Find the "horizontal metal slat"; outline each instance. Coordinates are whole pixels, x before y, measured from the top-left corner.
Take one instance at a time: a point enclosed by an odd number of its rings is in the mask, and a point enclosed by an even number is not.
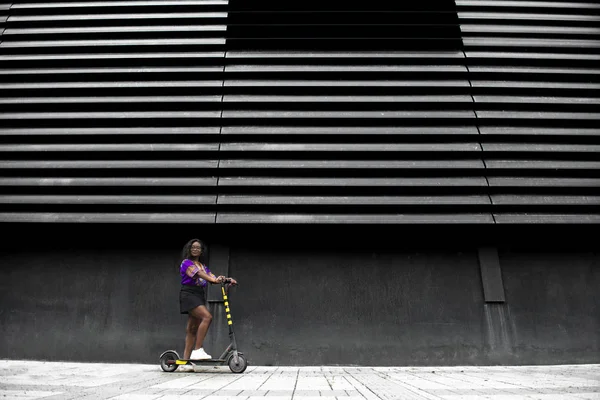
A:
[[[183,205],[206,204],[215,204],[217,195],[41,195],[0,195],[0,204],[88,204],[92,205],[99,204],[136,204],[143,205],[147,204],[154,205],[169,205],[176,204]]]
[[[594,196],[582,195],[578,196],[574,195],[509,195],[491,195],[491,199],[494,204],[503,205],[587,205],[600,206],[600,196]]]
[[[518,111],[494,111],[478,110],[476,112],[479,119],[499,119],[504,120],[508,119],[515,120],[521,119],[550,120],[566,120],[570,121],[579,120],[600,120],[600,113],[572,112],[560,112],[554,111],[540,112]]]
[[[83,27],[69,27],[65,26],[37,28],[33,27],[21,28],[14,28],[10,27],[5,30],[3,34],[10,37],[16,37],[26,35],[47,35],[51,36],[62,35],[73,35],[77,36],[85,34],[96,33],[137,33],[148,32],[152,33],[175,32],[221,32],[225,33],[227,26],[214,24],[215,25],[153,25],[143,26],[137,25],[131,26],[127,25],[107,26]]]
[[[498,177],[490,176],[488,179],[490,187],[528,187],[535,188],[539,187],[550,188],[578,187],[595,188],[600,187],[600,178],[584,178],[542,177],[538,176],[534,177]]]
[[[481,21],[492,20],[500,20],[504,22],[525,20],[530,21],[575,21],[596,22],[600,22],[600,15],[572,14],[535,13],[503,12],[462,12],[458,11],[459,19],[464,21],[473,20]]]
[[[0,76],[21,75],[33,75],[37,77],[41,75],[65,75],[78,74],[98,74],[110,79],[110,75],[137,74],[161,74],[184,73],[209,73],[222,72],[223,67],[219,66],[201,66],[197,67],[127,67],[119,68],[115,67],[93,68],[82,67],[78,68],[9,68],[0,70]]]
[[[553,137],[562,136],[600,136],[600,127],[596,128],[566,127],[539,127],[535,126],[521,127],[487,126],[483,126],[479,128],[482,135],[500,135],[509,136],[514,135],[521,136],[526,135],[546,137],[547,136]]]
[[[22,105],[23,104],[42,104],[46,105],[51,104],[103,104],[124,103],[128,104],[137,103],[221,103],[221,96],[214,96],[126,96],[112,97],[106,96],[84,97],[26,97],[0,98],[0,104]]]
[[[69,21],[112,20],[110,21],[121,20],[126,21],[147,19],[152,20],[195,19],[223,19],[227,18],[227,12],[183,12],[175,13],[164,12],[166,13],[124,13],[120,14],[116,13],[104,14],[53,14],[47,15],[43,14],[39,15],[11,15],[11,22],[16,23],[43,21],[50,21],[54,23]]]
[[[230,65],[226,65],[225,72],[232,73],[267,73],[290,72],[306,74],[315,73],[333,73],[350,72],[371,73],[382,74],[388,72],[419,73],[428,72],[442,73],[467,72],[466,66],[457,65],[361,65],[357,63],[352,65],[306,65],[302,64],[292,65],[266,65],[262,64],[256,65],[246,64]]]
[[[217,214],[217,223],[225,223],[230,224],[234,223],[253,224],[268,223],[287,224],[291,223],[296,224],[300,223],[321,224],[327,223],[340,224],[404,224],[408,223],[421,224],[427,223],[436,224],[443,223],[472,224],[477,223],[490,224],[494,222],[490,214],[362,214],[311,214],[291,213],[287,214],[231,213],[221,212]]]
[[[27,222],[50,223],[170,223],[214,223],[216,215],[210,212],[200,213],[173,213],[169,212],[155,213],[50,213],[35,212],[19,213],[14,213],[0,212],[0,222]]]
[[[438,62],[445,59],[454,59],[461,60],[465,57],[461,51],[387,51],[383,52],[379,51],[285,51],[278,52],[268,51],[242,51],[232,50],[227,52],[227,59],[301,59],[306,61],[324,59],[342,59],[346,58],[353,59],[408,59],[412,60],[427,59],[434,59]]]
[[[243,135],[247,136],[258,135],[331,135],[335,136],[356,135],[367,135],[371,136],[380,135],[390,136],[399,135],[405,136],[414,135],[479,135],[476,126],[389,126],[383,127],[367,126],[363,127],[349,126],[312,126],[308,127],[302,126],[282,126],[270,125],[268,126],[223,126],[222,131],[222,135]]]
[[[223,96],[223,103],[410,103],[433,103],[437,104],[442,103],[472,103],[473,99],[468,95],[423,95],[419,96],[411,95],[399,95],[395,96],[383,95],[378,96],[376,95],[364,96],[360,95],[352,96],[343,96],[329,95],[325,96],[311,95],[282,95],[278,96],[272,95],[226,95]]]
[[[567,89],[572,89],[584,91],[600,89],[600,83],[576,82],[541,81],[513,81],[499,80],[495,81],[487,80],[473,80],[471,85],[475,88],[501,88],[505,89],[510,88],[539,89],[550,89],[554,90]]]
[[[33,89],[37,90],[50,89],[104,89],[109,88],[113,89],[132,88],[167,88],[216,87],[218,88],[222,86],[222,81],[213,80],[185,81],[178,81],[174,80],[170,81],[143,81],[143,83],[139,81],[118,81],[96,82],[87,82],[83,81],[73,82],[44,82],[22,83],[0,83],[0,89],[5,90],[10,90]]]
[[[554,26],[550,25],[546,26],[534,25],[535,26],[521,25],[512,25],[474,24],[466,23],[461,26],[461,30],[464,34],[473,33],[500,33],[504,34],[508,33],[515,34],[515,33],[522,34],[559,34],[568,36],[577,35],[596,35],[600,34],[596,28],[592,27],[559,26]]]
[[[596,224],[600,222],[600,214],[586,214],[582,213],[578,214],[548,213],[495,213],[494,216],[496,223],[501,224],[564,224],[582,224],[589,223]]]
[[[145,1],[141,1],[82,1],[78,2],[74,1],[63,2],[59,1],[55,2],[20,2],[13,5],[13,9],[31,9],[54,8],[77,8],[100,7],[112,8],[115,7],[125,7],[136,6],[140,7],[157,6],[166,6],[170,7],[174,6],[191,5],[199,5],[203,6],[208,5],[227,5],[228,1],[226,0],[175,0],[161,1],[157,0],[153,1],[149,0]]]
[[[577,60],[592,61],[596,61],[600,60],[600,54],[591,53],[583,54],[560,52],[560,48],[556,48],[557,51],[544,53],[540,52],[526,51],[499,51],[495,52],[491,51],[473,51],[465,48],[465,54],[468,59],[486,59],[497,63],[500,60],[512,60],[522,62],[528,60],[542,61],[546,63],[552,60],[562,60],[572,61]]]
[[[501,65],[502,66],[479,66],[475,65],[469,68],[473,76],[477,76],[480,74],[519,74],[523,75],[530,74],[545,74],[554,75],[558,78],[572,78],[568,75],[578,74],[576,75],[589,75],[592,79],[600,75],[600,69],[584,68],[556,67],[525,67]]]
[[[173,59],[177,60],[192,59],[200,60],[215,59],[219,61],[224,58],[225,52],[221,51],[180,52],[138,52],[116,53],[83,53],[79,54],[75,53],[69,54],[6,54],[0,55],[0,61],[6,62],[27,61],[68,61],[73,64],[78,61],[116,60],[123,63],[129,60],[134,60],[138,61],[159,59],[163,60]],[[39,62],[34,65],[39,66]]]
[[[445,177],[433,178],[429,177],[397,178],[349,178],[343,177],[331,178],[281,177],[234,177],[222,176],[219,180],[219,186],[252,186],[256,187],[265,186],[304,187],[322,187],[326,186],[335,187],[353,186],[356,187],[375,187],[379,186],[384,187],[484,187],[488,185],[484,177],[451,177]]]
[[[137,127],[99,128],[95,127],[83,128],[37,128],[33,127],[23,128],[0,128],[0,136],[82,136],[118,136],[131,135],[144,136],[148,135],[169,137],[175,135],[198,135],[202,136],[207,135],[219,135],[220,127],[185,127],[169,126],[167,127],[147,127],[143,128]],[[22,139],[26,141],[31,139]]]
[[[32,41],[5,41],[0,44],[0,48],[12,48],[25,49],[23,48],[41,49],[61,47],[75,47],[84,46],[89,48],[93,47],[134,46],[194,46],[221,45],[225,44],[225,38],[192,38],[190,39],[182,38],[154,39],[125,39],[103,40],[99,39],[95,40],[54,40]]]
[[[570,161],[548,160],[492,160],[486,159],[485,163],[487,168],[494,169],[535,169],[558,170],[562,170],[566,169],[571,170],[596,170],[600,169],[600,161]]]
[[[531,143],[482,143],[483,151],[506,152],[548,152],[552,153],[563,152],[575,152],[579,153],[584,152],[600,153],[600,145],[592,144],[553,144]]]
[[[220,194],[217,200],[218,204],[235,205],[318,205],[368,205],[372,206],[387,205],[419,205],[417,206],[429,205],[433,206],[440,205],[457,205],[474,204],[483,205],[491,203],[488,196],[473,195],[469,196],[448,195],[428,196],[366,196],[362,195],[350,196],[294,196],[290,195],[286,196],[280,195],[234,195]]]
[[[169,111],[163,112],[67,112],[17,113],[6,113],[0,114],[0,120],[42,120],[73,119],[94,120],[103,119],[124,120],[139,119],[155,119],[159,118],[168,119],[191,119],[219,119],[221,115],[220,111],[196,111],[198,112],[182,111],[175,112]]]
[[[470,87],[468,80],[420,80],[406,80],[402,81],[376,80],[313,80],[225,80],[224,87],[288,87],[315,87],[319,88],[326,87],[383,87],[387,88],[394,87],[463,87],[467,88]]]
[[[274,168],[281,169],[285,168],[290,169],[353,169],[368,170],[372,169],[383,170],[405,169],[407,170],[430,169],[465,169],[484,168],[485,166],[481,160],[405,160],[401,161],[395,160],[373,160],[369,161],[363,160],[298,160],[221,160],[219,167],[226,169],[236,168],[241,169],[249,169],[256,168],[263,169]]]
[[[213,177],[183,178],[170,178],[158,177],[136,178],[127,177],[101,178],[60,177],[44,178],[6,178],[0,177],[0,186],[6,187],[7,186],[124,186],[183,186],[187,187],[206,186],[216,186],[217,182],[217,178]]]
[[[505,7],[516,8],[522,7],[525,8],[572,8],[579,9],[581,8],[600,9],[600,5],[596,3],[583,1],[544,1],[538,0],[534,1],[514,0],[455,0],[456,5],[460,7],[475,6]]]
[[[339,152],[359,151],[363,152],[367,151],[374,152],[411,151],[421,151],[425,152],[436,151],[463,151],[478,152],[482,150],[478,143],[250,143],[221,143],[221,151],[239,151],[243,152],[252,151],[307,151],[312,152],[316,151]]]
[[[234,111],[224,110],[222,114],[222,118],[227,119],[233,119],[237,118],[244,119],[294,119],[298,118],[311,119],[413,119],[475,119],[475,114],[471,111],[368,111],[333,111],[329,112],[313,111],[262,111],[257,110],[249,111]]]
[[[587,49],[596,49],[600,48],[600,42],[597,40],[571,39],[533,39],[523,38],[501,37],[497,38],[481,37],[465,37],[463,40],[465,46],[474,47],[482,47],[489,48],[494,46],[505,47],[541,47],[554,48],[559,47],[563,49],[568,48],[578,48],[587,51]],[[600,23],[600,18],[598,20]]]
[[[159,151],[187,151],[191,152],[202,151],[218,151],[219,143],[153,143],[149,144],[143,143],[125,143],[103,144],[97,144],[12,144],[0,145],[0,152],[79,152],[88,151],[96,152],[100,151],[105,152],[138,151],[152,152]]]
[[[577,105],[600,104],[600,98],[586,97],[562,97],[522,96],[500,96],[496,95],[488,96],[479,96],[475,95],[473,97],[476,103],[486,103],[517,104],[521,105],[525,104],[538,105],[542,104],[547,105]]]
[[[217,169],[219,160],[118,160],[110,160],[84,161],[80,160],[36,161],[26,160],[28,161],[0,161],[0,168],[11,169],[36,169],[40,170],[65,169],[201,169]]]

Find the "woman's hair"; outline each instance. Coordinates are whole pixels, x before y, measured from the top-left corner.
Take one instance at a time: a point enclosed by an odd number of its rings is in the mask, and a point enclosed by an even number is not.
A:
[[[201,248],[201,253],[199,259],[200,262],[204,264],[205,262],[205,256],[206,248],[204,244],[201,240],[200,240],[196,238],[189,240],[184,246],[182,252],[182,260],[191,258],[191,250],[192,244],[197,242],[200,244]]]

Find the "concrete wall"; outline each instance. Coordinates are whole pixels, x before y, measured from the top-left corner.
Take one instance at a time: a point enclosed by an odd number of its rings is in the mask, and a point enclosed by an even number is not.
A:
[[[230,294],[232,314],[239,344],[253,365],[452,365],[570,363],[600,362],[600,314],[597,290],[600,285],[599,255],[592,248],[551,251],[499,248],[506,303],[484,303],[477,247],[456,243],[420,246],[408,242],[378,241],[381,245],[348,236],[342,241],[328,243],[320,238],[307,240],[257,238],[246,240],[220,238],[221,246],[213,245],[214,272],[230,274],[241,282]],[[198,235],[181,230],[176,234],[114,232],[103,239],[93,235],[26,237],[5,241],[0,256],[0,358],[157,363],[160,352],[172,348],[182,353],[186,317],[178,312],[178,252],[187,239]],[[214,356],[220,355],[228,336],[220,302],[210,303],[215,318],[205,346]],[[211,291],[210,297],[218,300],[218,293]]]
[[[544,252],[520,251],[500,251],[500,257],[507,300],[506,304],[486,312],[486,318],[493,327],[490,331],[494,333],[488,340],[494,359],[504,363],[549,363],[600,362],[600,299],[598,288],[600,288],[600,256],[597,252],[587,251],[568,252],[548,251]]]

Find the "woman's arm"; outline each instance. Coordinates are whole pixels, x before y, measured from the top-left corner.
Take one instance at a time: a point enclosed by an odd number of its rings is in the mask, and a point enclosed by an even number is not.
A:
[[[215,279],[215,281],[209,280],[208,281],[214,284],[217,283],[221,283],[225,280],[225,276],[220,276],[218,277],[214,275],[211,270],[207,266],[203,265],[204,269],[205,272],[214,279]]]
[[[207,267],[203,267],[209,272],[205,272],[202,267],[201,269],[197,264],[190,260],[185,260],[182,264],[182,274],[184,270],[184,273],[192,279],[200,278],[208,282],[213,283],[220,283],[222,280],[222,278],[218,278],[213,275]]]
[[[208,274],[203,271],[199,269],[195,275],[194,274],[194,278],[197,277],[199,277],[209,282],[214,284],[219,283],[222,281],[220,279],[214,276],[214,274]]]

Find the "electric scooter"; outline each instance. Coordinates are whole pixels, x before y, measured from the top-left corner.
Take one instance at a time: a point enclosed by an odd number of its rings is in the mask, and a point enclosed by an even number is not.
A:
[[[233,328],[233,323],[231,317],[226,287],[228,289],[231,285],[231,280],[228,279],[221,283],[221,288],[229,330],[230,343],[219,358],[195,360],[189,359],[182,359],[175,350],[168,350],[162,353],[160,357],[160,364],[163,371],[168,372],[172,372],[176,370],[179,365],[192,365],[197,364],[220,365],[227,364],[233,373],[242,373],[246,370],[248,363],[244,354],[238,351],[237,345]]]

